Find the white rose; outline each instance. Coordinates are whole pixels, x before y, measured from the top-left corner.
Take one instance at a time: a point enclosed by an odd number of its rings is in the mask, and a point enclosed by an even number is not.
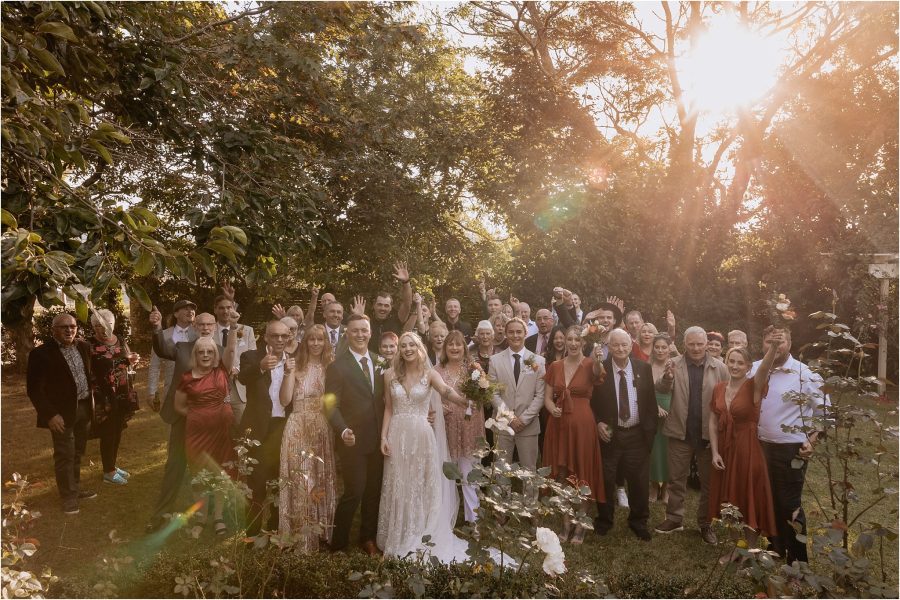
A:
[[[564,556],[562,552],[556,554],[547,554],[542,565],[544,572],[551,576],[561,575],[567,571],[564,562]]]
[[[780,311],[784,311],[788,310],[789,306],[789,304],[787,303],[781,302],[776,304],[776,309]]]
[[[479,380],[481,376],[480,370],[474,369],[471,375],[471,379],[474,383],[475,382]]]
[[[555,532],[548,528],[542,527],[538,527],[536,530],[536,542],[540,550],[548,554],[553,553],[561,552],[561,547],[559,539]]]
[[[487,389],[490,385],[490,381],[486,378],[482,378],[478,380],[478,382],[479,388],[483,389]]]

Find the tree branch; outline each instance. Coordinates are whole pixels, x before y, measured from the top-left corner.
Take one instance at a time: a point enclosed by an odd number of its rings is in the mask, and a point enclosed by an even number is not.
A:
[[[167,44],[176,44],[181,43],[191,38],[199,36],[214,28],[237,21],[246,17],[253,16],[264,13],[275,8],[275,4],[268,4],[252,10],[246,11],[235,16],[210,23],[181,37],[171,40],[166,41]]]

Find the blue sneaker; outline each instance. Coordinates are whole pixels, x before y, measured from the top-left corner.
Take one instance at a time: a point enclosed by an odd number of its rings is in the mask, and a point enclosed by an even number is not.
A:
[[[116,467],[115,472],[120,476],[126,480],[130,478],[130,473],[118,467]]]
[[[103,476],[103,482],[106,483],[116,485],[125,485],[129,482],[117,472],[113,473],[115,474],[110,475],[105,473]]]

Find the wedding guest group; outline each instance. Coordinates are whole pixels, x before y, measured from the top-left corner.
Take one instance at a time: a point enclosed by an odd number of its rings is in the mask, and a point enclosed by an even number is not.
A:
[[[794,459],[811,457],[820,434],[800,433],[800,425],[823,408],[822,380],[791,355],[791,332],[771,326],[758,342],[764,357],[754,362],[747,333],[736,328],[723,335],[692,323],[679,338],[674,314],[668,310],[657,326],[615,295],[591,305],[563,286],[551,289],[548,303],[522,301],[477,283],[483,304],[465,306],[465,289],[439,299],[415,288],[407,264],[398,261],[393,270],[394,289],[380,282],[372,298],[356,294],[341,302],[333,292],[311,287],[308,306],[275,303],[259,337],[238,312],[234,288],[226,282],[205,313],[186,297],[167,308],[172,324],[163,329],[163,313],[154,306],[149,316],[152,349],[147,403],[169,427],[166,459],[156,501],[146,509],[147,532],[170,531],[183,515],[221,535],[243,530],[248,535],[278,531],[298,536],[298,552],[346,551],[356,544],[367,554],[401,557],[424,549],[444,561],[465,560],[465,542],[453,533],[457,517],[476,524],[481,517],[478,486],[467,480],[480,461],[502,460],[532,471],[545,466],[556,481],[588,489],[582,511],[595,516],[593,532],[601,541],[616,525],[617,511],[637,541],[684,531],[688,472],[695,459],[701,484],[696,520],[702,542],[718,543],[712,524],[726,501],[742,510],[751,544],[762,534],[785,560],[807,560],[802,492],[805,469],[793,468]],[[127,485],[131,476],[119,451],[122,432],[138,407],[133,368],[140,358],[116,331],[113,312],[93,309],[89,339],[77,339],[77,319],[65,313],[54,318],[49,340],[30,353],[27,388],[40,427],[50,430],[57,487],[63,512],[76,516],[80,502],[98,494],[81,487],[81,464],[92,424],[98,437],[104,489]],[[466,395],[467,379],[481,372],[493,383],[491,401],[480,404]],[[590,531],[567,518],[560,525],[561,542],[581,545]],[[454,462],[463,476],[459,488],[442,474],[444,462]],[[653,527],[648,523],[651,503],[665,504],[665,519]],[[802,408],[781,398],[793,390],[815,400]],[[508,422],[509,431],[484,428],[490,417]],[[538,490],[525,486],[526,501],[538,502]],[[181,496],[186,481],[193,483],[190,501]],[[495,452],[480,451],[480,438],[486,438]],[[222,484],[209,489],[200,484],[211,477]]]

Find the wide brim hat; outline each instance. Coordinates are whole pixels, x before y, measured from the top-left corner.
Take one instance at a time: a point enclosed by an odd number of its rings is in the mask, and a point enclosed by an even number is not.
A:
[[[607,302],[601,302],[596,305],[593,312],[601,309],[613,311],[615,322],[613,327],[618,327],[622,325],[623,315],[622,311],[617,305]]]

